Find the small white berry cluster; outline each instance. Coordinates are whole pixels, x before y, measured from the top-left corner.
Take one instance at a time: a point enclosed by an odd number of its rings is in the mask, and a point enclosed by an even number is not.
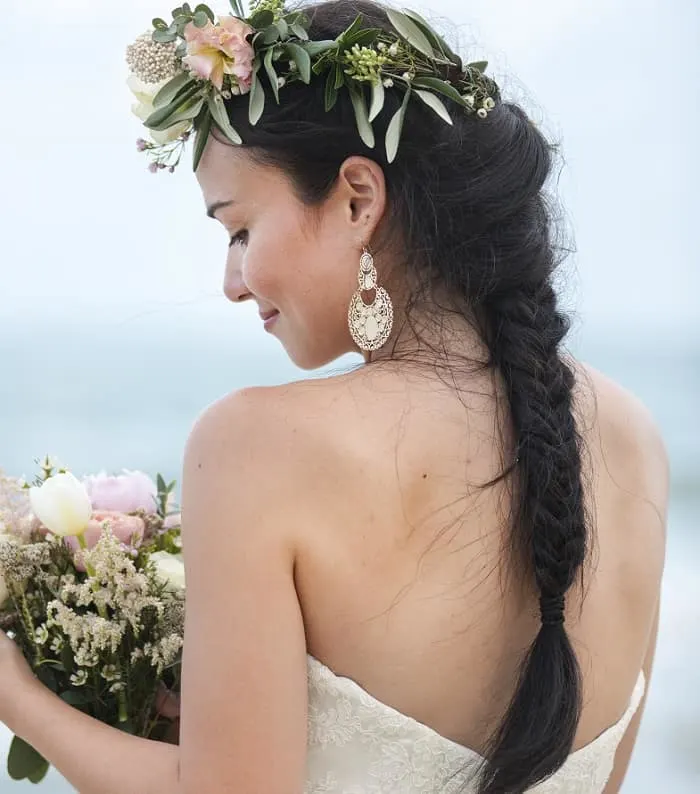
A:
[[[481,104],[481,106],[476,111],[478,117],[482,119],[487,118],[488,112],[494,109],[496,103],[492,97],[486,97]],[[476,100],[473,94],[465,94],[463,97],[466,102],[473,108],[475,108]]]
[[[176,45],[172,43],[163,43],[153,42],[152,33],[145,33],[138,37],[136,41],[127,47],[126,61],[131,71],[142,81],[149,84],[155,84],[175,76],[181,69],[180,60],[176,54]]]

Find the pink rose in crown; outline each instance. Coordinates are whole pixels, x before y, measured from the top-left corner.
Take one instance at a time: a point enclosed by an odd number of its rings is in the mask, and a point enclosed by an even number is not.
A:
[[[157,486],[150,477],[142,472],[125,470],[123,474],[115,476],[109,476],[103,472],[97,475],[84,478],[83,483],[88,493],[94,510],[116,511],[122,513],[126,513],[142,510],[151,513],[157,512]]]
[[[137,516],[129,516],[116,511],[100,510],[94,512],[84,533],[84,538],[88,549],[93,548],[101,537],[105,522],[109,522],[112,534],[122,543],[132,548],[137,548],[142,544],[145,528],[144,520]],[[81,548],[78,539],[73,536],[66,536],[63,541],[75,551],[74,560],[75,566],[77,570],[84,572],[85,568],[80,553]]]
[[[209,21],[205,27],[199,28],[191,22],[184,28],[184,36],[187,43],[187,55],[182,62],[198,76],[213,83],[220,91],[223,86],[224,73],[235,76],[242,94],[249,93],[252,80],[252,64],[255,52],[246,37],[254,32],[252,28],[240,19],[229,15],[222,17],[216,25]]]

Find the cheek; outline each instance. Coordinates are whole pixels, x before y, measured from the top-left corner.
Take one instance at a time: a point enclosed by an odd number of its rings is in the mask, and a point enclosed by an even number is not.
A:
[[[274,302],[284,295],[293,296],[310,288],[309,283],[312,279],[312,262],[315,247],[313,241],[303,234],[300,219],[296,214],[282,211],[276,214],[272,212],[255,228],[245,252],[242,257],[242,274],[247,286],[254,294],[268,298]]]

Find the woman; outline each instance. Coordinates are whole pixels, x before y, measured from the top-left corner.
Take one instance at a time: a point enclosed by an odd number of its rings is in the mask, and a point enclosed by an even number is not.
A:
[[[324,79],[295,80],[255,119],[244,93],[256,91],[232,49],[208,78],[240,80],[224,102],[227,115],[199,139],[197,176],[208,211],[230,237],[224,291],[232,302],[256,301],[264,324],[301,368],[314,369],[352,350],[363,350],[365,365],[343,375],[271,388],[249,388],[229,395],[203,412],[187,443],[182,496],[188,597],[179,747],[123,735],[71,709],[38,684],[7,639],[0,646],[0,718],[50,760],[82,794],[145,793],[436,792],[618,792],[627,768],[649,684],[657,630],[668,483],[666,453],[655,426],[638,401],[604,376],[562,353],[567,326],[551,284],[557,259],[545,186],[552,167],[552,149],[519,107],[496,98],[477,115],[447,95],[448,124],[432,100],[407,102],[388,78],[384,108],[374,122],[388,137],[392,119],[405,109],[398,153],[369,145],[350,92],[340,92],[328,111]],[[396,24],[374,3],[339,0],[307,9],[312,42],[335,40],[361,15],[361,27],[395,36]],[[234,40],[206,39],[210,27],[189,28],[189,65],[195,71]],[[470,72],[458,61],[434,66],[444,84],[457,85]],[[232,130],[239,132],[244,145],[231,146]]]

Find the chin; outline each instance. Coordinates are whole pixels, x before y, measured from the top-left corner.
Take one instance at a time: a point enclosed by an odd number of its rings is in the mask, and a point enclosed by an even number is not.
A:
[[[284,346],[288,356],[294,365],[303,370],[310,371],[318,369],[326,365],[331,363],[347,353],[356,352],[350,345],[339,347],[317,347],[289,346],[285,344]]]

